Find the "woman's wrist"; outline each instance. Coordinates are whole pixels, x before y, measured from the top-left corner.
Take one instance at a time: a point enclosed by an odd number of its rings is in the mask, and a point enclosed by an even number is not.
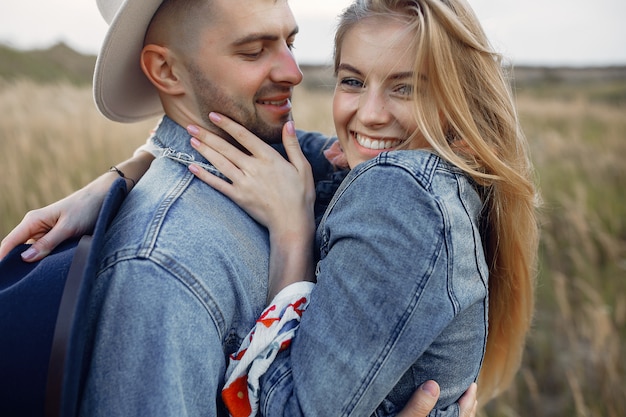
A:
[[[285,287],[295,282],[302,281],[314,281],[313,250],[313,235],[312,231],[305,232],[292,229],[285,233],[270,233],[270,268],[268,288],[268,300],[270,300]]]
[[[115,166],[111,166],[109,170],[109,172],[113,172],[117,174],[120,177],[127,181],[127,191],[129,191],[136,185],[136,181],[133,178],[126,176],[126,174],[117,167]]]
[[[125,178],[128,193],[132,189],[148,169],[155,157],[150,153],[141,151],[136,153],[133,157],[121,163],[112,166],[106,174],[108,174],[109,186],[114,182],[116,178]]]

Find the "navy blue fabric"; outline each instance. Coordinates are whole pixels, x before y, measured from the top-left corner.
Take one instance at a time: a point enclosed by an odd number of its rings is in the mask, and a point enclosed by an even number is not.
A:
[[[19,255],[30,246],[20,245],[10,252],[0,263],[0,417],[44,416],[46,385],[51,349],[59,307],[65,284],[78,241],[74,239],[61,244],[49,255],[37,263],[25,263]],[[69,347],[65,365],[62,406],[64,416],[74,415],[81,381],[84,343],[81,326],[82,316],[97,267],[98,254],[106,228],[117,211],[126,194],[126,183],[121,177],[114,183],[105,200],[95,228],[91,247],[74,315]]]
[[[105,233],[120,207],[126,195],[126,181],[120,177],[113,185],[103,204],[94,232],[86,268],[83,275],[83,281],[78,298],[72,331],[70,337],[63,381],[63,391],[60,416],[65,417],[77,416],[79,400],[86,376],[87,367],[85,362],[92,354],[85,349],[88,330],[86,326],[87,319],[86,314],[89,298],[98,268],[99,258],[104,241]]]
[[[70,267],[77,242],[76,240],[59,245],[56,250],[38,263],[27,263],[21,260],[20,254],[30,245],[21,245],[13,250],[0,264],[0,416],[34,416],[43,415],[48,364],[59,304],[68,271]]]

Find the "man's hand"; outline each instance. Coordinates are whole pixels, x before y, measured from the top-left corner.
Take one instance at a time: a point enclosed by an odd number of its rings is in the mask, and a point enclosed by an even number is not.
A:
[[[437,383],[433,381],[427,381],[417,389],[405,407],[397,416],[400,417],[427,417],[429,413],[434,407],[439,397],[440,389]],[[460,417],[476,417],[477,405],[476,394],[477,386],[474,382],[459,400],[460,412]]]

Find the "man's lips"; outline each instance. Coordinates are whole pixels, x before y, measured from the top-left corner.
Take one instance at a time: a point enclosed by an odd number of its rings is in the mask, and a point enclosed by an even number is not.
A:
[[[261,106],[265,110],[281,116],[287,113],[291,112],[292,108],[291,101],[291,96],[272,97],[270,98],[257,99],[256,103]]]
[[[273,99],[257,100],[257,103],[265,105],[282,106],[286,105],[290,102],[290,98],[288,96],[287,98],[279,99]]]

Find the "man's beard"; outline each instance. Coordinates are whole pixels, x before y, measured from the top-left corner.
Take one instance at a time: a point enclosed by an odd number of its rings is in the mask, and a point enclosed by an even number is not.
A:
[[[234,144],[238,144],[231,136],[224,131],[213,124],[209,118],[209,112],[217,112],[230,118],[238,123],[267,143],[274,144],[282,142],[282,126],[271,126],[259,117],[253,104],[250,110],[241,103],[235,102],[229,94],[215,83],[208,79],[199,69],[196,65],[191,63],[188,68],[192,81],[193,93],[197,101],[202,118],[208,128],[228,140]],[[290,114],[285,121],[290,119]]]

